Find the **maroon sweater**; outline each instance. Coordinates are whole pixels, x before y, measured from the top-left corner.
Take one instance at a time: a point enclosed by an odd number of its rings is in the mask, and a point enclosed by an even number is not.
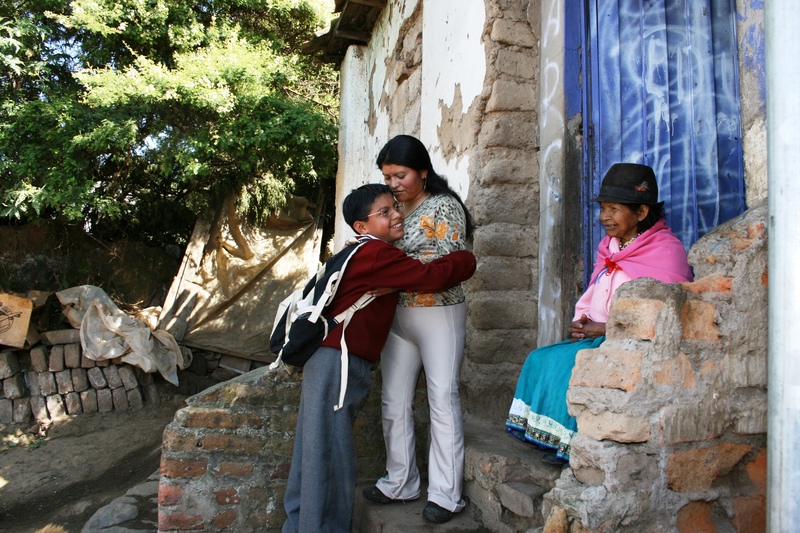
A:
[[[334,300],[326,311],[326,316],[333,316],[345,310],[369,290],[384,287],[421,291],[439,291],[467,280],[473,275],[476,267],[475,257],[469,251],[456,251],[428,263],[423,263],[410,257],[394,246],[384,241],[373,239],[362,246],[351,259],[340,282]],[[398,292],[393,292],[376,298],[367,306],[354,314],[346,330],[347,346],[350,353],[372,362],[377,361],[387,338],[393,319],[398,299]],[[323,340],[322,346],[340,349],[342,323]]]

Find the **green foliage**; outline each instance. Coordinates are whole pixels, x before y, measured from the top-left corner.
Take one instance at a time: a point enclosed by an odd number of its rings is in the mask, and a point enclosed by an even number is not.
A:
[[[79,221],[103,238],[131,237],[157,243],[185,242],[197,216],[207,216],[232,193],[240,194],[239,210],[256,222],[282,205],[289,193],[315,194],[319,187],[331,187],[336,167],[336,74],[332,69],[298,53],[300,44],[325,22],[322,15],[330,3],[306,0],[232,0],[209,3],[178,0],[75,0],[70,4],[40,0],[0,10],[0,64],[7,73],[0,88],[0,216],[28,221],[37,217]]]

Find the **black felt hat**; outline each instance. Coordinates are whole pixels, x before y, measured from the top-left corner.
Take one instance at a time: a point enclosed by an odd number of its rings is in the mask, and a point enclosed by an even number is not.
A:
[[[591,202],[608,202],[632,204],[642,204],[653,205],[658,204],[658,187],[654,171],[650,166],[630,163],[616,163],[610,167],[603,179],[599,195]]]

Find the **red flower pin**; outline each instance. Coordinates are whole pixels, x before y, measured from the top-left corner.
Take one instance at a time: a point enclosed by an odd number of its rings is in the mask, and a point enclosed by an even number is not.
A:
[[[607,268],[606,275],[610,275],[615,271],[617,270],[622,271],[622,267],[617,264],[608,257],[605,258],[605,263]]]

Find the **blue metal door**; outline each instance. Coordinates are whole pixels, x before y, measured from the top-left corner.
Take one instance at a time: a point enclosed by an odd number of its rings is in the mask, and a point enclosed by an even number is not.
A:
[[[591,265],[598,242],[604,235],[598,222],[598,207],[587,202],[598,193],[603,174],[615,162],[645,163],[653,167],[658,178],[660,200],[664,200],[668,223],[687,248],[709,230],[745,210],[740,118],[739,82],[735,25],[735,0],[586,0],[584,14],[587,31],[584,40],[583,68],[586,184],[582,193],[586,208],[587,247],[584,253],[587,266]]]

